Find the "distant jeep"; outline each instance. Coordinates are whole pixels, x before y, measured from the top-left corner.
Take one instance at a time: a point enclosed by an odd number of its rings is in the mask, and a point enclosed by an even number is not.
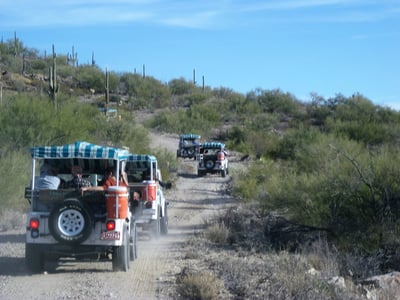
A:
[[[191,158],[196,159],[197,154],[199,153],[201,136],[196,134],[181,134],[179,137],[179,143],[177,153],[177,157],[186,158]]]
[[[225,144],[220,142],[204,142],[200,148],[199,153],[197,156],[198,164],[197,172],[199,177],[209,173],[215,174],[216,173],[220,174],[222,177],[226,177],[227,174],[229,174],[227,152],[225,148]]]
[[[128,188],[117,184],[105,190],[100,185],[106,170],[113,169],[119,183],[119,173],[123,170],[129,154],[127,150],[96,145],[85,142],[76,142],[72,144],[57,146],[42,146],[29,148],[32,158],[32,172],[31,183],[25,190],[25,196],[30,204],[27,220],[26,233],[25,258],[28,269],[33,272],[42,272],[45,268],[45,262],[52,260],[57,261],[66,258],[79,260],[84,259],[112,262],[112,271],[127,271],[130,266],[130,262],[137,258],[136,229],[135,219],[129,208],[129,197]],[[98,186],[98,190],[93,190],[84,192],[78,187],[69,187],[68,183],[72,182],[73,176],[70,170],[79,170],[80,182],[85,181],[87,185]],[[61,182],[59,186],[45,186],[44,182],[51,183],[50,177],[55,183]]]
[[[154,237],[158,238],[160,234],[165,235],[168,233],[168,202],[165,198],[163,192],[163,188],[167,189],[171,187],[171,183],[163,182],[156,157],[152,155],[142,154],[132,154],[128,156],[126,167],[126,171],[130,188],[130,195],[132,200],[131,205],[131,209],[135,217],[136,223],[140,228],[151,233]]]

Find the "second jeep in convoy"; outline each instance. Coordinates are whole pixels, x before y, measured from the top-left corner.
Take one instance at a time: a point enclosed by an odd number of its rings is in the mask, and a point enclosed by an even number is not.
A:
[[[213,174],[217,173],[224,177],[229,174],[228,163],[227,152],[225,148],[225,144],[220,142],[204,142],[200,148],[199,153],[197,157],[198,165],[197,170],[198,176],[202,176],[208,173],[212,173]]]
[[[168,233],[168,215],[167,211],[168,207],[168,203],[165,198],[163,192],[163,187],[170,188],[171,184],[162,182],[161,172],[158,168],[157,158],[153,155],[141,154],[132,154],[128,156],[126,164],[126,171],[130,188],[131,202],[131,209],[135,217],[137,225],[146,231],[147,230],[157,238],[162,234],[164,235]]]

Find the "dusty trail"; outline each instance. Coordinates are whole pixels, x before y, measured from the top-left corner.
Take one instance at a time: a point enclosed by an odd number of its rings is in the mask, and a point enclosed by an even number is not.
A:
[[[82,262],[68,261],[57,264],[47,264],[49,269],[46,273],[31,275],[27,272],[24,266],[24,254],[25,240],[24,221],[21,221],[21,228],[0,233],[0,299],[152,299],[174,299],[172,286],[175,282],[175,275],[181,271],[182,257],[182,244],[204,225],[204,220],[223,209],[231,202],[231,198],[225,193],[226,187],[229,177],[223,178],[216,175],[210,175],[200,178],[196,177],[196,162],[192,160],[187,160],[180,163],[177,180],[175,181],[174,188],[165,192],[166,197],[170,204],[168,209],[169,219],[169,234],[156,240],[139,231],[138,240],[138,259],[132,263],[129,272],[112,272],[111,262]],[[153,148],[166,148],[175,153],[178,142],[177,137],[173,135],[162,135],[152,134]]]

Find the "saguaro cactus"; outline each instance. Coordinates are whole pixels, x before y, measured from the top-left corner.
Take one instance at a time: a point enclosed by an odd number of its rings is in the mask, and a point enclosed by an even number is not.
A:
[[[53,60],[52,67],[49,68],[49,93],[53,101],[53,103],[56,110],[57,108],[57,95],[59,87],[57,81],[56,62],[56,56],[54,48],[54,44],[52,47],[53,53]]]
[[[107,69],[106,68],[105,79],[105,111],[104,109],[106,116],[107,114],[107,113],[109,102],[109,73]]]

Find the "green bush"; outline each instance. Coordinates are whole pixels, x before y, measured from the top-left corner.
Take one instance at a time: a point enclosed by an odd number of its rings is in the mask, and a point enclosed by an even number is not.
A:
[[[235,177],[234,192],[240,195],[244,200],[259,199],[265,211],[281,211],[293,221],[298,223],[323,229],[329,232],[338,242],[343,247],[354,247],[354,240],[367,249],[375,249],[389,242],[398,242],[398,228],[397,221],[400,216],[400,207],[398,203],[400,192],[400,184],[396,181],[400,177],[400,172],[397,167],[400,161],[395,148],[383,147],[373,151],[365,151],[363,144],[354,141],[327,136],[315,134],[309,143],[302,143],[291,152],[290,160],[269,161],[264,163],[258,162],[250,167],[247,174]]]
[[[125,74],[121,77],[121,81],[124,85],[126,89],[129,96],[129,100],[132,110],[136,110],[146,108],[162,108],[170,106],[170,92],[168,88],[159,81],[154,78],[150,77],[143,77],[137,74]]]
[[[0,189],[2,192],[0,196],[0,210],[13,209],[25,210],[28,206],[28,202],[24,197],[24,191],[26,186],[29,186],[31,170],[31,159],[27,149],[19,150],[15,151],[15,149],[9,148],[3,145],[0,149],[0,175],[4,179],[0,181]]]

